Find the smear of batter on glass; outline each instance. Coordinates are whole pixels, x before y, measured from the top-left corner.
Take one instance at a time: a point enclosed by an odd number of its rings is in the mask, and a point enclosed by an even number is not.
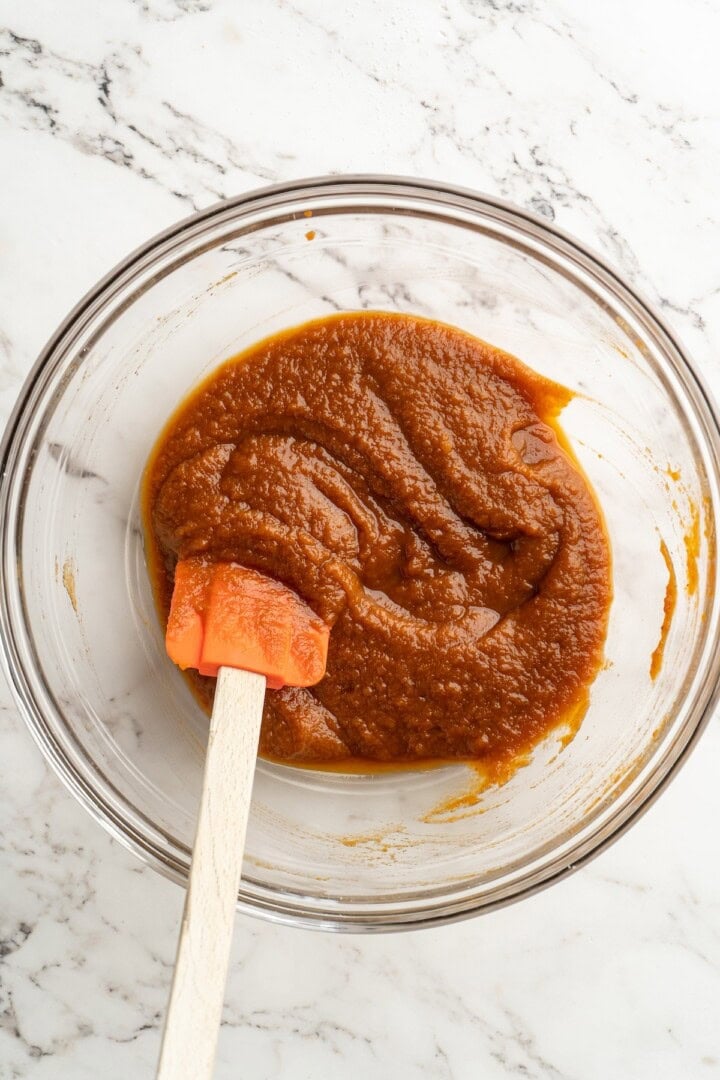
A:
[[[698,560],[700,553],[700,515],[698,505],[692,501],[690,505],[691,520],[684,536],[684,541],[686,552],[687,592],[691,597],[697,590],[699,578],[698,573]]]
[[[661,670],[667,637],[670,629],[677,601],[677,581],[675,571],[670,554],[665,541],[660,540],[660,549],[668,571],[668,577],[663,606],[663,620],[658,644],[652,654],[650,664],[650,673],[651,677],[654,681]]]
[[[71,559],[66,559],[63,564],[62,571],[62,577],[63,585],[76,615],[78,614],[78,605],[75,578],[75,574],[74,565]]]

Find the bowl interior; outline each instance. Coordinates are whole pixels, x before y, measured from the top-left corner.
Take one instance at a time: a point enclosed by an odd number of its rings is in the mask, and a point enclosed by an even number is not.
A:
[[[278,917],[318,920],[325,925],[397,925],[485,905],[518,894],[572,863],[629,815],[689,736],[701,710],[716,620],[712,597],[717,469],[692,383],[668,361],[668,343],[649,316],[568,246],[525,219],[476,201],[441,206],[417,193],[337,198],[312,190],[292,198],[241,203],[170,238],[113,280],[59,340],[26,412],[11,494],[13,536],[21,556],[8,585],[11,632],[26,699],[62,767],[105,823],[164,870],[182,878],[188,867],[208,724],[179,674],[166,658],[145,568],[138,498],[140,476],[157,433],[181,398],[219,362],[276,330],[338,310],[375,309],[413,313],[450,322],[522,358],[528,365],[576,392],[560,420],[603,506],[613,550],[614,593],[604,667],[593,686],[590,707],[577,736],[565,746],[561,732],[546,741],[506,785],[478,793],[478,777],[465,766],[355,776],[258,764],[241,896],[246,905]],[[677,581],[677,600],[658,674],[651,678],[651,660],[661,638],[671,574]]]

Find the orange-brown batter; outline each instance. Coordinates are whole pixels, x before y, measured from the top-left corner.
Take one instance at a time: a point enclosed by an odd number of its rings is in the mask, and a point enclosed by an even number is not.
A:
[[[479,759],[492,766],[510,762],[563,720],[578,714],[601,662],[611,592],[609,547],[602,519],[586,480],[563,443],[554,419],[571,395],[507,354],[452,327],[405,315],[361,312],[322,319],[270,338],[225,364],[182,405],[159,440],[148,469],[145,491],[146,523],[159,606],[166,616],[176,559],[196,553],[257,568],[293,587],[331,627],[327,674],[316,687],[268,693],[260,750],[275,759],[317,763],[349,758],[401,762],[448,758]],[[214,682],[193,676],[207,702]]]

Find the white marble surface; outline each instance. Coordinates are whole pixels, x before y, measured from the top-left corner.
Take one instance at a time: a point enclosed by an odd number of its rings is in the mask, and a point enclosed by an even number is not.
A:
[[[720,396],[720,79],[717,74],[718,0],[605,0],[414,0],[323,3],[319,0],[64,0],[0,0],[0,409],[5,419],[26,371],[55,325],[85,290],[130,248],[194,208],[268,181],[331,171],[384,171],[429,176],[486,190],[543,213],[605,254],[663,308]],[[720,735],[715,722],[673,786],[627,837],[576,876],[520,906],[437,931],[377,938],[330,937],[238,919],[217,1072],[220,1078],[459,1080],[525,1077],[531,1080],[691,1080],[720,1075],[720,862],[718,858]],[[142,866],[88,818],[45,766],[3,688],[0,706],[0,1078],[58,1079],[152,1077],[182,901],[181,891]]]

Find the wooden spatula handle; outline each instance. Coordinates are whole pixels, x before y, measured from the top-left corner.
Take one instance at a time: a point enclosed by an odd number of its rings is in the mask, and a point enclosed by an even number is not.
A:
[[[266,683],[264,676],[224,667],[219,672],[211,723],[196,837],[157,1076],[158,1080],[209,1080],[212,1075],[220,1023],[254,775]]]

